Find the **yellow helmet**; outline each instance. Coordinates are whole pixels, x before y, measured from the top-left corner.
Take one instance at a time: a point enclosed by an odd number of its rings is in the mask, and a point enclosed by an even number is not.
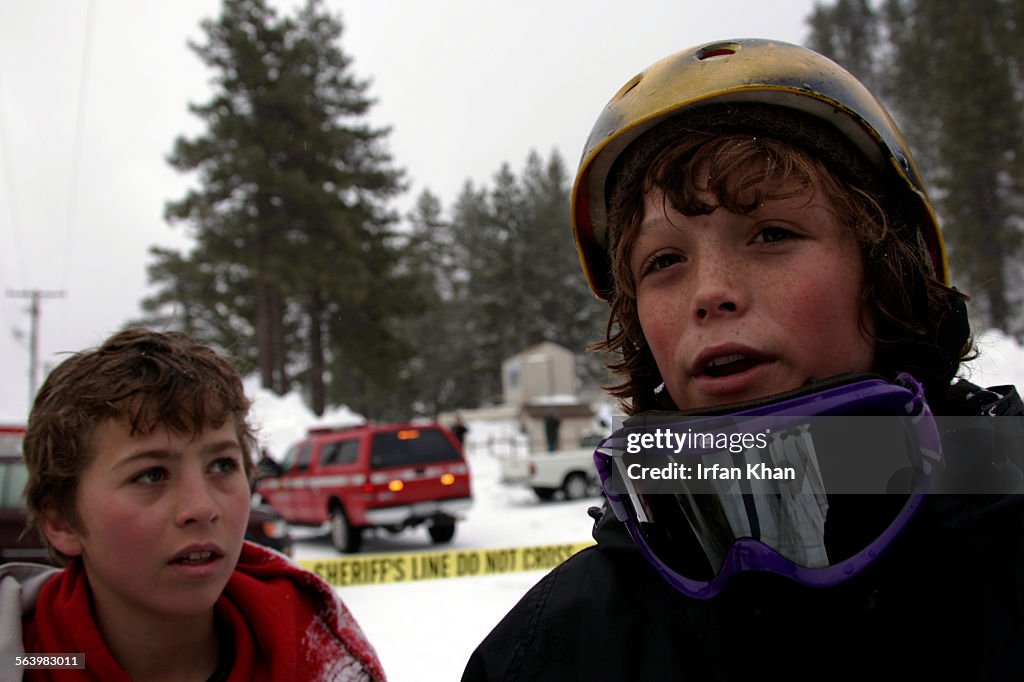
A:
[[[906,196],[907,203],[917,210],[919,228],[938,277],[948,285],[948,267],[942,233],[922,179],[904,138],[883,106],[855,77],[831,60],[809,49],[787,43],[760,39],[743,39],[710,43],[682,51],[662,59],[628,81],[607,104],[588,137],[572,191],[571,213],[575,239],[582,266],[592,291],[600,298],[610,298],[612,281],[608,255],[607,197],[609,174],[624,151],[645,132],[668,119],[708,105],[750,103],[794,109],[827,122],[858,149],[881,177],[899,178],[887,191]]]

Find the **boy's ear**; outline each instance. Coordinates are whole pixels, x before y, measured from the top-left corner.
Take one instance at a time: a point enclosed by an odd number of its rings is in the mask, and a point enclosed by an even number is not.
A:
[[[79,535],[52,503],[47,503],[44,508],[40,520],[43,531],[51,545],[62,554],[69,557],[77,556],[82,554],[82,548]]]

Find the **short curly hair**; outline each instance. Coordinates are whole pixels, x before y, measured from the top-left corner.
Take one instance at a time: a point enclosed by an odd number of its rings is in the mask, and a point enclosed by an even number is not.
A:
[[[64,565],[70,560],[51,545],[40,527],[43,511],[52,510],[75,529],[81,528],[75,501],[80,475],[95,456],[93,438],[99,425],[109,420],[122,421],[132,434],[148,434],[161,425],[178,432],[196,435],[208,427],[218,428],[231,419],[242,450],[244,471],[251,481],[255,467],[252,459],[255,446],[255,434],[247,419],[251,402],[246,396],[240,376],[228,359],[185,334],[134,328],[116,333],[97,348],[72,355],[51,372],[35,398],[22,446],[29,475],[25,490],[30,527],[35,526],[54,561]]]
[[[820,192],[831,202],[840,221],[855,237],[866,269],[862,299],[874,314],[875,371],[885,375],[908,370],[924,384],[930,400],[941,401],[962,360],[970,357],[972,347],[963,294],[939,281],[911,213],[885,192],[885,180],[842,148],[841,153],[819,153],[800,144],[800,136],[786,137],[735,129],[702,130],[672,122],[645,134],[626,152],[608,180],[609,242],[608,251],[614,287],[609,300],[611,308],[605,339],[591,346],[593,351],[613,354],[606,367],[622,382],[605,388],[618,399],[627,415],[651,409],[686,409],[694,406],[674,405],[667,393],[653,391],[662,380],[641,328],[629,255],[642,220],[644,195],[654,189],[663,192],[665,202],[684,215],[705,215],[720,207],[747,215],[763,201]]]

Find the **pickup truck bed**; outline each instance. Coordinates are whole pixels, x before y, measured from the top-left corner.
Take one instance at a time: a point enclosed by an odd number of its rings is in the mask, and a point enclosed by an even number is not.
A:
[[[550,452],[536,452],[526,456],[510,456],[501,460],[501,470],[500,483],[530,487],[541,500],[552,500],[560,490],[566,499],[576,499],[599,494],[600,487],[593,461],[593,446],[579,449]]]

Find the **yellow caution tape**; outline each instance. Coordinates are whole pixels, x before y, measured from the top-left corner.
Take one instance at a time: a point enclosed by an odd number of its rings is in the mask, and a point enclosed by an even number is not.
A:
[[[595,542],[584,542],[537,546],[436,552],[416,552],[368,555],[322,559],[306,559],[297,561],[300,566],[317,574],[332,586],[340,587],[397,583],[401,582],[513,573],[523,571],[550,570],[584,548],[594,546]]]

